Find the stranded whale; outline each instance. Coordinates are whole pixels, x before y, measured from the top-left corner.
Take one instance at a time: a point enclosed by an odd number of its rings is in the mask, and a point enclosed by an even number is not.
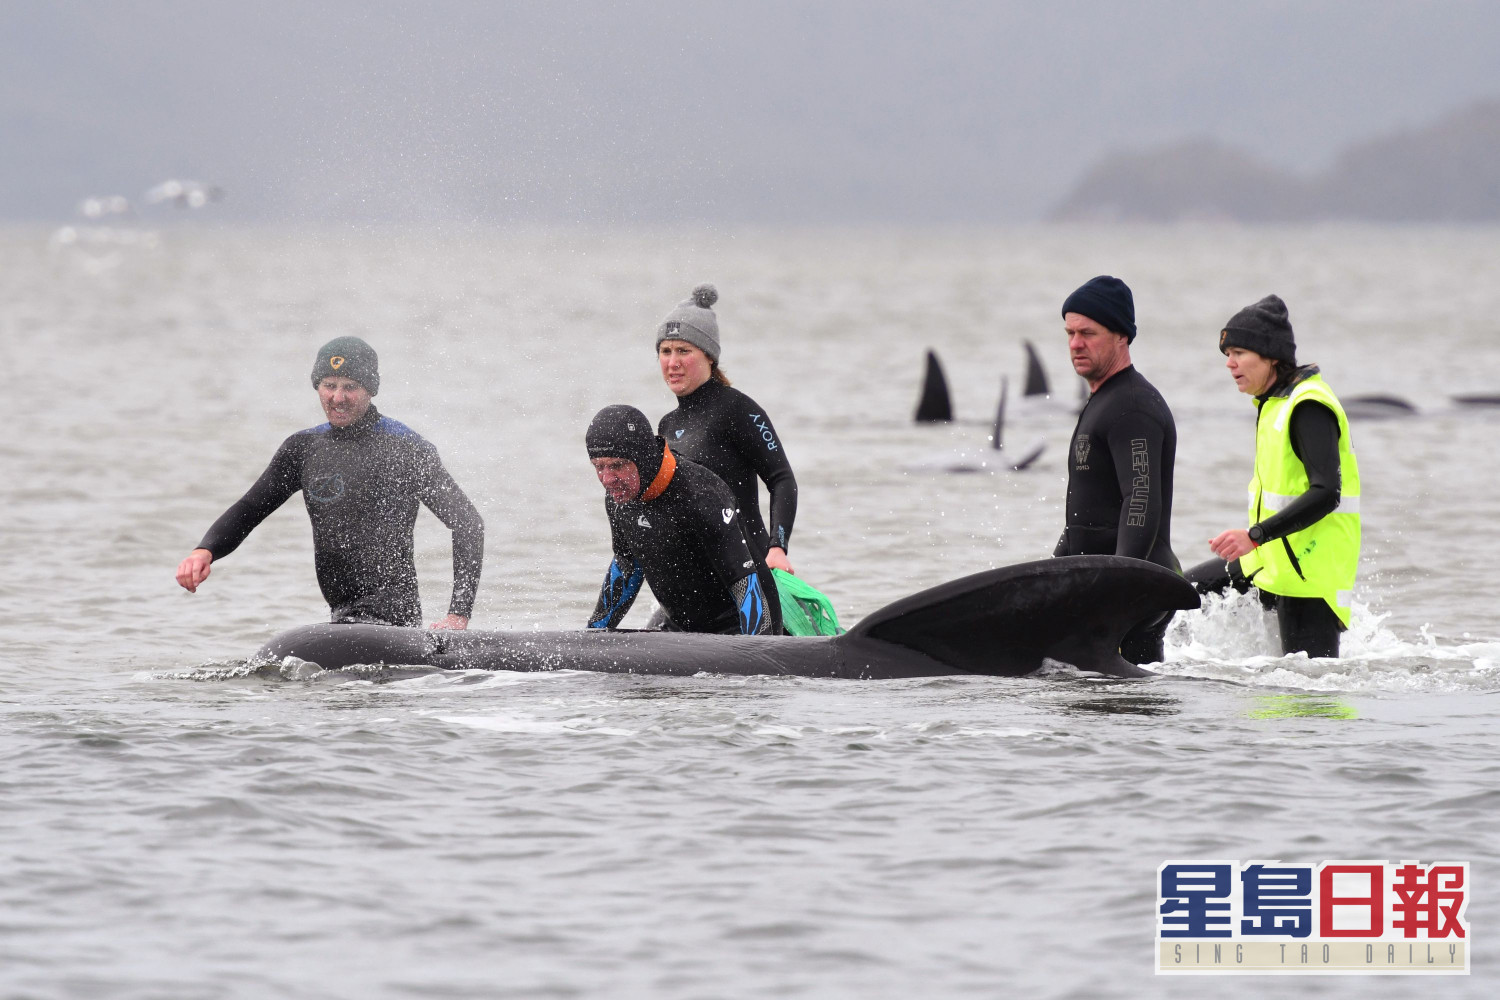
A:
[[[1200,600],[1192,585],[1177,574],[1148,562],[1112,556],[1073,556],[1021,564],[975,574],[901,599],[865,617],[851,631],[836,637],[730,636],[651,631],[445,631],[358,624],[315,624],[280,633],[257,652],[257,661],[278,661],[290,656],[331,670],[358,664],[425,665],[442,668],[529,671],[564,669],[662,675],[710,673],[876,679],[964,674],[1018,677],[1037,670],[1048,659],[1115,676],[1145,676],[1151,673],[1119,657],[1120,638],[1135,624],[1164,612],[1197,608]]]

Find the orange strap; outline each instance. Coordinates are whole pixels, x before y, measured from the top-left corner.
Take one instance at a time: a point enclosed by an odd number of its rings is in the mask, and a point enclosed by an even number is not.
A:
[[[641,495],[641,501],[650,501],[655,499],[663,493],[669,485],[675,473],[676,461],[669,447],[664,446],[664,456],[658,472],[648,487]]]

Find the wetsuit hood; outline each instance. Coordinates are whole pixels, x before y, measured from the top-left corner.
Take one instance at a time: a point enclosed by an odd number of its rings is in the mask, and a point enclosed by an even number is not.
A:
[[[590,458],[620,458],[635,462],[643,488],[652,482],[660,471],[666,446],[664,439],[655,434],[647,417],[639,410],[628,405],[616,404],[604,408],[593,417],[586,434],[586,445]]]

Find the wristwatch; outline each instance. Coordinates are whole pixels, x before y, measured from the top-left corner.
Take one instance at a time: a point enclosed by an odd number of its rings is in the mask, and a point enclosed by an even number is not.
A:
[[[1261,524],[1255,524],[1249,528],[1247,533],[1250,540],[1254,545],[1258,546],[1265,541],[1265,533]]]

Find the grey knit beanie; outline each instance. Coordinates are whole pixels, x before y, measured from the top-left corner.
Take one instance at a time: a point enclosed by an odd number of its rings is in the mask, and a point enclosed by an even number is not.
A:
[[[717,363],[720,355],[719,331],[716,317],[711,308],[718,298],[718,294],[713,284],[701,284],[694,288],[690,298],[680,303],[659,326],[656,337],[657,348],[664,340],[673,339],[685,341],[701,349],[713,363]]]

